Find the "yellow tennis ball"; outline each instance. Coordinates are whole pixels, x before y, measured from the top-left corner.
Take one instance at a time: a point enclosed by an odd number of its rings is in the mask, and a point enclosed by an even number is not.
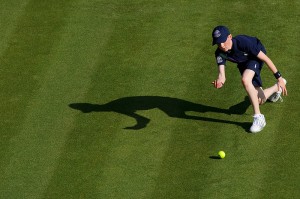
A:
[[[225,158],[225,154],[226,155],[224,151],[219,151],[218,154],[221,159]]]

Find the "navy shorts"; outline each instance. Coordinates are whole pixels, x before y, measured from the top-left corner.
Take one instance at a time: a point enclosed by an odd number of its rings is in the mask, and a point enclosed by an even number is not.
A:
[[[245,70],[248,69],[249,69],[255,72],[255,74],[253,78],[252,82],[255,88],[256,87],[262,87],[262,82],[260,74],[263,64],[263,62],[258,60],[249,60],[249,61],[242,63],[238,64],[238,68],[240,72],[241,76]]]

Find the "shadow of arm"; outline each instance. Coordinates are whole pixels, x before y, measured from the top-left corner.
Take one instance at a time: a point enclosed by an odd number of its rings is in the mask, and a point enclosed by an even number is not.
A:
[[[137,130],[142,129],[146,127],[150,121],[151,120],[147,118],[142,116],[135,113],[121,113],[124,114],[133,118],[136,120],[136,125],[130,127],[126,127],[123,129],[133,130]]]

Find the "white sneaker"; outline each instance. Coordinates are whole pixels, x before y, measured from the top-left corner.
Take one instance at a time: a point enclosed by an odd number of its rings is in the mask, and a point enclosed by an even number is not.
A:
[[[280,90],[272,94],[268,99],[269,101],[273,102],[277,102],[279,99],[282,103],[283,101],[283,100],[281,96],[282,91],[281,87]],[[283,77],[283,80],[286,86],[287,82]]]
[[[266,123],[265,118],[263,114],[259,114],[261,115],[254,116],[253,115],[254,119],[253,123],[250,129],[250,132],[255,133],[259,132],[265,127]]]

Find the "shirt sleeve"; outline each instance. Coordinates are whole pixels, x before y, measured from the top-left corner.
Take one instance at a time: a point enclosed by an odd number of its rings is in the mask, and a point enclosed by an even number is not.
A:
[[[225,54],[221,52],[217,49],[215,52],[215,57],[217,65],[226,65],[226,55]]]

